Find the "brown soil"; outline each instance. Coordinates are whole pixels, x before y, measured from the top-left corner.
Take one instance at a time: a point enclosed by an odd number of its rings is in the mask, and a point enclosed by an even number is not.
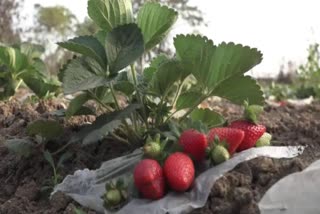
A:
[[[191,213],[240,214],[254,214],[259,213],[257,203],[270,186],[283,177],[289,174],[303,169],[320,156],[320,103],[316,103],[310,106],[302,107],[289,106],[277,108],[267,107],[261,122],[267,126],[269,132],[273,134],[275,145],[306,145],[307,147],[304,153],[299,157],[288,160],[276,160],[268,158],[259,158],[240,164],[216,182],[207,203],[203,208],[195,210]],[[15,101],[0,104],[0,214],[69,214],[74,213],[74,207],[81,207],[63,194],[56,194],[50,201],[41,189],[52,176],[52,170],[39,152],[35,152],[30,158],[22,158],[10,153],[1,143],[5,139],[16,137],[20,138],[26,136],[26,127],[29,122],[39,118],[53,118],[48,112],[63,108],[65,106],[57,101],[40,102],[39,104],[21,104]],[[74,145],[68,149],[74,154],[59,170],[59,174],[63,177],[72,173],[76,170],[85,168],[94,169],[98,168],[102,162],[130,152],[127,147],[110,142],[101,142],[84,148],[79,145]],[[68,122],[63,119],[58,119],[65,127],[65,137],[48,146],[51,152],[65,144],[70,135],[79,130],[80,126],[87,122],[93,121],[94,117],[76,117]],[[231,120],[239,116],[241,109],[236,106],[224,103],[219,103],[213,107]],[[96,212],[88,211],[86,212],[93,214]]]

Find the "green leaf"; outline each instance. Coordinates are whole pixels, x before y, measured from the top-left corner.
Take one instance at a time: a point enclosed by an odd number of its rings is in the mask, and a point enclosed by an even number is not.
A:
[[[47,140],[51,140],[56,138],[62,135],[63,133],[63,128],[59,123],[59,122],[51,120],[36,120],[28,125],[27,130],[28,135],[38,135],[46,139]]]
[[[45,76],[50,75],[50,73],[49,73],[46,65],[42,60],[37,58],[38,59],[34,59],[32,63],[32,67],[40,73]]]
[[[120,25],[131,23],[133,23],[133,19],[132,6],[131,0],[89,0],[88,3],[88,14],[91,19],[100,27],[105,30],[109,32],[114,28]]]
[[[3,64],[7,66],[12,70],[15,72],[19,71],[27,67],[28,65],[28,58],[17,49],[16,49],[9,47],[1,47],[0,45],[0,65]]]
[[[48,93],[53,92],[57,92],[60,87],[61,86],[57,83],[51,82],[47,82],[47,80],[42,77],[40,73],[36,70],[29,70],[29,71],[24,73],[21,75],[20,76],[23,80],[26,85],[40,98],[45,97]]]
[[[55,169],[55,166],[53,158],[50,152],[46,151],[43,153],[45,160],[47,160],[47,161],[51,166],[51,167]]]
[[[9,151],[13,152],[18,155],[26,158],[30,156],[32,152],[35,147],[32,141],[27,139],[12,139],[4,141],[4,145],[8,148]]]
[[[70,102],[66,112],[66,117],[68,118],[72,116],[78,112],[89,99],[90,101],[90,96],[86,93],[82,93],[84,94],[81,94],[76,97]]]
[[[176,48],[178,57],[179,57],[184,65],[184,68],[193,74],[201,86],[206,89],[206,94],[217,95],[217,96],[224,95],[229,95],[224,97],[235,103],[243,103],[243,98],[245,97],[254,100],[261,100],[261,97],[257,97],[255,96],[261,92],[251,92],[247,94],[241,94],[241,92],[245,91],[247,92],[253,88],[257,89],[251,85],[241,85],[242,89],[238,91],[234,88],[239,88],[237,83],[238,79],[247,82],[251,82],[246,78],[242,77],[242,75],[261,62],[262,58],[262,54],[256,49],[252,49],[246,46],[238,45],[231,43],[222,43],[218,46],[213,45],[213,42],[205,37],[190,35],[185,36],[180,35],[175,38],[174,44]],[[219,88],[219,94],[216,94],[217,88]],[[228,93],[222,94],[225,89]],[[254,97],[250,97],[252,93]]]
[[[86,212],[80,209],[81,208],[77,209],[79,208],[74,208],[74,210],[75,214],[86,214]]]
[[[114,88],[115,90],[123,93],[128,96],[130,96],[133,94],[134,90],[133,80],[129,79],[131,78],[131,72],[125,71],[121,72],[116,76],[114,83]],[[109,94],[111,94],[110,91]]]
[[[58,45],[64,48],[69,50],[92,58],[96,60],[103,67],[105,67],[107,63],[106,54],[103,46],[99,41],[99,40],[92,36],[82,36],[71,39],[65,42],[58,43]]]
[[[63,153],[59,159],[58,163],[57,164],[57,169],[58,169],[63,166],[64,162],[65,162],[70,159],[73,155],[71,152],[66,152],[64,153]]]
[[[260,87],[256,82],[255,80],[248,76],[235,76],[232,78],[230,78],[217,86],[212,92],[211,95],[214,96],[218,96],[229,100],[236,104],[242,105],[244,101],[248,101],[250,104],[263,105],[264,101],[263,93]]]
[[[201,92],[195,91],[187,91],[183,93],[179,96],[179,97],[176,104],[176,110],[180,110],[193,107],[198,104],[202,101],[203,94]]]
[[[88,115],[95,115],[95,111],[94,110],[90,108],[85,106],[81,106],[78,111],[73,114],[73,116],[77,116]]]
[[[157,68],[151,67],[147,67],[149,68],[145,68],[143,72],[144,81],[147,83],[150,83],[153,77],[157,70]]]
[[[15,94],[15,90],[17,85],[17,81],[10,77],[9,73],[4,74],[4,72],[1,72],[2,75],[3,73],[3,77],[0,77],[0,100],[6,99],[9,98]]]
[[[157,68],[159,68],[161,64],[165,63],[171,60],[169,58],[168,56],[164,54],[161,54],[159,55],[153,59],[150,65],[150,67]]]
[[[146,50],[150,50],[164,39],[168,34],[170,29],[176,21],[178,17],[178,13],[176,11],[165,6],[161,6],[160,4],[156,3],[149,2],[145,3],[139,11],[137,19],[138,26],[141,28],[144,38]]]
[[[94,69],[86,60],[79,58],[72,60],[67,66],[67,67],[63,72],[64,75],[63,80],[63,85],[64,93],[67,94],[71,94],[80,91],[96,88],[104,85],[108,82],[104,76],[96,74],[103,68],[98,68],[100,67]]]
[[[72,142],[81,141],[84,145],[91,144],[97,142],[102,139],[117,128],[122,124],[122,120],[129,117],[133,112],[140,108],[140,104],[131,104],[131,105],[122,110],[110,113],[107,113],[97,117],[96,121],[91,125],[81,130],[81,132],[71,139]]]
[[[25,54],[29,59],[33,59],[40,58],[43,53],[45,52],[45,48],[43,46],[35,44],[29,43],[24,43],[20,44],[20,49],[21,53]]]
[[[209,127],[221,126],[226,122],[223,116],[216,112],[209,109],[200,109],[198,108],[193,111],[190,116],[193,121],[201,121],[207,125]]]
[[[258,119],[261,113],[264,111],[263,106],[257,105],[249,105],[249,104],[246,100],[244,103],[244,115],[245,119],[246,119],[256,124],[257,122],[258,124]]]
[[[103,87],[100,87],[96,89],[95,90],[95,96],[98,97],[99,100],[101,100],[101,102],[105,104],[109,104],[114,103],[114,99],[110,89],[111,88],[107,87],[101,86]]]
[[[123,93],[128,96],[131,96],[133,94],[134,90],[134,86],[131,82],[127,81],[119,81],[114,84],[114,89]]]
[[[136,24],[129,24],[123,25],[118,27],[114,29],[107,35],[106,42],[106,50],[109,66],[110,72],[114,74],[126,67],[132,63],[140,57],[141,57],[144,51],[144,46],[143,37],[140,30]]]
[[[177,61],[173,60],[161,64],[153,76],[150,84],[150,88],[153,92],[158,94],[162,96],[166,95],[167,93],[171,88],[174,84],[176,82],[180,80],[182,75],[183,75],[183,70],[180,63]]]
[[[94,34],[95,38],[97,38],[99,42],[103,45],[105,44],[105,42],[108,32],[104,30],[99,30],[95,35]]]
[[[143,72],[143,79],[145,83],[150,83],[154,75],[157,71],[157,70],[160,66],[161,65],[165,63],[170,61],[170,60],[167,55],[161,54],[160,54],[151,61],[150,66],[150,67],[145,68]]]

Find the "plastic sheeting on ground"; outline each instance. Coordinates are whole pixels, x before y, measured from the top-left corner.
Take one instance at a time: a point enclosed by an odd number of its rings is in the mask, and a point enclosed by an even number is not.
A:
[[[272,186],[265,194],[259,203],[259,207],[261,211],[261,214],[320,214],[320,190],[319,192],[320,184],[320,160],[310,165],[310,166],[301,172],[294,173],[287,176],[282,179]]]
[[[190,192],[180,193],[171,192],[160,200],[153,201],[142,199],[133,199],[126,205],[116,213],[120,214],[139,214],[143,213],[154,214],[166,214],[164,213],[177,214],[187,213],[194,209],[204,206],[211,191],[211,189],[217,179],[240,163],[246,161],[262,156],[274,158],[291,158],[295,157],[303,152],[304,147],[263,147],[259,148],[253,148],[237,154],[231,159],[217,166],[209,168],[198,176],[195,181],[195,185]],[[130,179],[133,170],[136,163],[140,162],[142,155],[142,151],[138,150],[131,154],[105,162],[99,169],[93,171],[86,169],[77,171],[72,175],[67,176],[62,183],[57,186],[54,192],[61,191],[68,195],[83,206],[87,207],[101,213],[111,213],[103,209],[103,202],[101,198],[105,191],[105,182],[121,177]]]

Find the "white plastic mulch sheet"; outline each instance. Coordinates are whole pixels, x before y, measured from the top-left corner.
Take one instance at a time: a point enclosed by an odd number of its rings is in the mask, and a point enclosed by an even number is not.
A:
[[[285,177],[272,186],[265,194],[259,203],[259,207],[261,211],[261,214],[320,214],[320,190],[319,192],[320,184],[320,159],[312,164],[307,168],[304,171],[291,174]]]
[[[239,153],[229,160],[217,166],[210,168],[202,173],[196,178],[194,187],[190,192],[182,193],[177,193],[171,192],[160,200],[153,201],[142,199],[134,199],[117,212],[119,214],[139,214],[143,213],[156,214],[163,214],[167,213],[174,214],[178,214],[190,212],[193,209],[204,206],[210,193],[212,187],[217,179],[240,163],[261,156],[276,158],[292,158],[302,153],[304,148],[302,147],[262,147],[260,148],[253,148]],[[135,165],[141,160],[142,152],[138,150],[127,156],[120,157],[103,163],[99,169],[92,171],[86,169],[77,171],[72,175],[67,176],[62,183],[57,186],[54,192],[61,191],[65,193],[82,205],[98,212],[108,214],[109,212],[103,209],[103,202],[101,198],[105,191],[105,184],[106,182],[119,177],[130,178]]]

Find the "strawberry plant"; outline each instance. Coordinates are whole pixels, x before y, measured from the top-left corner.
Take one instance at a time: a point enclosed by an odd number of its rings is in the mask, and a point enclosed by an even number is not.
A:
[[[23,43],[20,45],[11,47],[0,45],[0,100],[9,98],[14,95],[17,90],[23,83],[29,87],[40,99],[47,96],[51,93],[58,93],[60,87],[60,83],[54,78],[49,76],[51,75],[46,71],[46,67],[44,63],[40,58],[44,51],[43,47],[27,43]]]
[[[52,176],[50,179],[46,179],[42,188],[41,187],[41,191],[47,193],[52,190],[61,181],[62,177],[59,172],[65,161],[69,160],[73,154],[69,152],[65,152],[57,158],[57,162],[55,163],[54,155],[62,152],[64,148],[63,146],[54,152],[49,152],[49,145],[52,145],[53,142],[56,142],[59,137],[63,135],[63,127],[57,121],[53,120],[44,120],[40,119],[32,122],[28,124],[27,129],[27,134],[31,137],[20,139],[14,139],[6,140],[4,144],[10,151],[24,158],[28,158],[37,154],[41,153],[46,161],[52,169]]]
[[[263,104],[262,92],[254,79],[244,74],[262,61],[262,54],[256,49],[238,44],[228,43],[214,44],[214,42],[206,37],[195,35],[177,35],[174,39],[175,57],[160,55],[152,60],[148,67],[137,70],[137,61],[166,37],[177,18],[177,12],[163,5],[153,2],[146,2],[134,17],[132,10],[132,4],[130,0],[88,0],[88,13],[91,19],[100,27],[100,31],[94,35],[77,37],[58,44],[62,47],[76,53],[76,58],[68,62],[58,75],[63,83],[64,94],[76,94],[75,98],[71,101],[66,113],[67,118],[79,113],[88,100],[94,100],[104,111],[92,125],[86,127],[78,134],[72,138],[71,142],[81,142],[86,145],[98,141],[109,135],[122,143],[140,145],[148,135],[170,130],[170,124],[174,122],[181,124],[189,120],[196,121],[203,121],[207,126],[212,127],[223,124],[224,120],[220,114],[209,109],[199,109],[198,105],[208,98],[214,96],[218,96],[240,105],[246,100],[251,104]],[[126,102],[119,103],[120,99]],[[190,78],[194,80],[190,83]]]
[[[319,44],[315,43],[316,44],[311,44],[308,49],[308,55],[307,62],[299,67],[298,71],[299,77],[298,75],[298,80],[295,81],[295,84],[298,85],[298,86],[295,93],[298,98],[306,98],[310,96],[319,97],[320,97],[320,86],[319,82],[320,78],[320,57]]]
[[[5,145],[9,150],[19,155],[20,156],[28,158],[29,157],[36,152],[39,151],[44,154],[47,149],[47,145],[53,141],[58,139],[59,137],[63,135],[64,131],[62,126],[57,121],[51,120],[44,120],[40,119],[32,122],[28,124],[27,129],[27,134],[30,136],[22,139],[10,139],[6,140]],[[56,152],[57,154],[60,149]]]

